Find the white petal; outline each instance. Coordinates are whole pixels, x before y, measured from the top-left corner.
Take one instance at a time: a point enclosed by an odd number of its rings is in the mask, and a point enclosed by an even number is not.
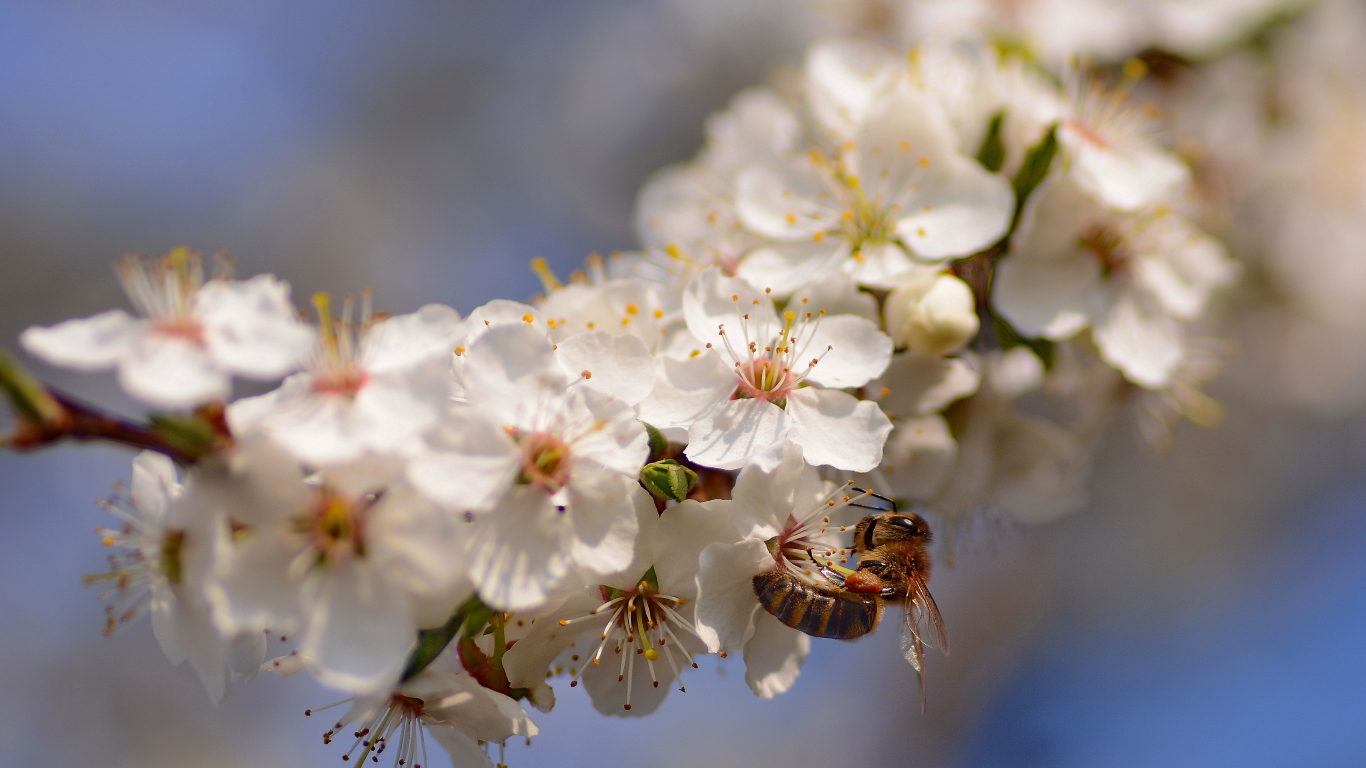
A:
[[[427,725],[427,732],[448,752],[453,768],[494,768],[494,764],[477,740],[452,727],[437,723]]]
[[[183,619],[181,615],[174,591],[166,585],[154,585],[151,592],[149,610],[154,635],[162,651],[173,666],[181,664],[186,658],[186,653],[181,636]]]
[[[886,205],[899,205],[896,231],[917,257],[930,261],[971,254],[994,243],[1005,234],[1014,211],[1015,198],[1011,186],[1002,176],[988,172],[975,160],[957,153],[953,131],[945,115],[931,97],[904,88],[880,104],[877,110],[859,132],[857,143],[859,177],[874,198]]]
[[[679,359],[662,356],[656,359],[656,382],[651,394],[640,403],[640,419],[658,428],[687,427],[718,405],[727,401],[737,384],[736,374],[722,360],[718,353],[708,350],[693,358]]]
[[[299,321],[289,298],[290,286],[272,275],[259,275],[245,282],[214,280],[205,284],[195,296],[193,314],[201,324],[209,354],[217,365],[235,374],[265,379],[282,376],[296,369],[313,348],[316,341],[314,331]]]
[[[87,371],[99,370],[111,367],[127,354],[138,337],[147,332],[148,321],[133,318],[123,311],[115,309],[88,318],[68,320],[51,327],[31,326],[20,335],[19,340],[26,351],[50,364]]]
[[[744,646],[744,657],[746,665],[746,683],[757,696],[767,699],[787,691],[795,682],[810,651],[810,639],[804,634],[786,626],[766,611],[760,610],[755,614],[754,633]]]
[[[771,289],[779,296],[784,296],[813,282],[835,277],[849,255],[848,245],[842,239],[833,237],[820,241],[785,243],[774,243],[752,250],[743,257],[735,273],[756,288]]]
[[[373,374],[400,373],[435,360],[445,360],[453,351],[464,334],[464,328],[456,311],[443,305],[431,304],[422,307],[415,313],[395,316],[375,323],[362,340],[365,369]]]
[[[636,419],[634,411],[623,403],[591,389],[570,391],[564,405],[565,414],[560,429],[565,439],[569,441],[574,462],[585,460],[612,471],[636,478],[649,455],[648,436],[642,424]]]
[[[1059,340],[1074,334],[1093,311],[1097,293],[1103,289],[1100,265],[1093,259],[1080,255],[1065,259],[1032,259],[1023,253],[1004,258],[997,267],[992,302],[996,309],[1012,326],[1027,338],[1047,337]]]
[[[359,563],[342,563],[324,567],[310,576],[303,592],[307,614],[301,652],[310,659],[311,674],[323,684],[359,693],[373,692],[396,683],[410,652],[416,643],[417,629],[409,596],[390,582],[372,566]]]
[[[220,561],[216,579],[209,584],[208,594],[214,610],[214,620],[222,632],[228,635],[270,628],[288,632],[298,626],[299,613],[297,587],[288,580],[288,569],[297,552],[284,546],[278,531],[258,528],[247,531],[244,539],[233,546],[231,552]]]
[[[858,400],[843,392],[806,387],[789,394],[788,409],[794,425],[788,439],[802,446],[806,460],[813,465],[827,465],[839,469],[858,472],[868,472],[881,462],[882,446],[891,431],[891,423],[874,402]]]
[[[641,402],[654,389],[654,364],[648,348],[639,338],[608,333],[604,331],[590,331],[565,338],[556,345],[555,354],[561,366],[570,378],[582,378],[580,385],[594,389],[631,405]]]
[[[739,469],[752,456],[781,441],[788,431],[793,420],[786,411],[762,399],[740,399],[726,402],[712,409],[688,428],[689,443],[684,453],[689,459],[704,466],[720,469]]]
[[[840,224],[838,202],[826,191],[826,183],[810,158],[799,154],[775,165],[756,165],[744,171],[736,178],[735,205],[737,215],[746,228],[766,238],[786,243],[809,242],[819,233],[837,231]],[[833,249],[838,238],[831,237],[829,246]]]
[[[513,687],[530,687],[545,680],[545,674],[559,655],[585,633],[592,631],[596,639],[609,617],[603,613],[601,624],[591,621],[561,625],[559,621],[586,616],[603,602],[596,587],[582,587],[559,607],[538,613],[530,631],[508,650],[503,658],[503,666]]]
[[[430,442],[427,449],[408,462],[407,477],[425,494],[454,510],[485,511],[492,508],[503,493],[514,481],[520,469],[520,456],[516,445],[502,428],[479,417],[473,409],[463,408],[452,411]]]
[[[550,591],[568,572],[572,532],[569,523],[542,492],[528,487],[515,489],[490,513],[478,517],[472,525],[470,549],[470,575],[484,601],[490,605],[505,610],[535,609],[547,601]]]
[[[731,337],[731,343],[742,346],[742,325],[748,328],[751,339],[776,335],[777,323],[772,303],[768,296],[742,279],[727,277],[717,267],[710,267],[699,274],[686,288],[683,299],[684,313],[689,331],[700,340],[711,343],[719,349],[723,346],[720,331],[722,325]]]
[[[912,259],[905,249],[895,243],[865,243],[854,259],[845,259],[841,265],[850,278],[861,285],[890,290],[916,275],[918,271],[928,268],[926,264]]]
[[[730,506],[708,505],[692,500],[687,500],[666,509],[659,516],[657,539],[661,544],[656,549],[653,563],[662,592],[691,601],[695,596],[700,553],[703,549],[713,543],[737,543],[739,538],[724,508]]]
[[[542,331],[524,324],[492,326],[460,356],[464,361],[464,384],[471,402],[476,402],[489,419],[499,424],[516,426],[535,425],[530,421],[546,392],[562,390],[567,380],[554,356],[552,346]]]
[[[166,335],[153,331],[141,337],[119,363],[119,382],[130,395],[155,406],[177,409],[192,407],[209,401],[226,399],[231,392],[229,375],[215,365],[202,345],[178,336]]]
[[[587,467],[575,467],[569,487],[571,524],[573,529],[572,552],[575,563],[602,575],[620,571],[631,563],[634,552],[634,539],[638,530],[636,511],[639,504],[653,505],[648,494],[635,479],[604,471],[586,471]]]
[[[1121,370],[1127,379],[1143,387],[1160,388],[1168,384],[1185,354],[1180,324],[1157,307],[1149,306],[1131,293],[1125,293],[1119,297],[1103,325],[1094,330],[1095,340],[1106,362]]]
[[[732,522],[739,534],[746,538],[767,539],[778,535],[790,515],[804,513],[810,509],[798,509],[805,504],[814,505],[823,488],[819,475],[815,469],[807,463],[801,446],[789,441],[782,444],[777,463],[770,468],[752,464],[746,466],[739,476],[733,489],[731,512]]]
[[[431,717],[439,722],[448,724],[473,737],[490,743],[500,743],[514,736],[532,737],[539,732],[519,704],[507,696],[479,685],[475,679],[465,672],[453,673],[437,673],[423,677],[436,678],[424,687],[422,678],[413,681],[403,688],[422,695]]]
[[[930,499],[943,485],[952,469],[957,453],[957,445],[944,418],[938,414],[898,422],[885,446],[881,470],[889,486],[896,496],[920,500]]]
[[[1089,463],[1085,447],[1073,434],[1050,423],[1038,419],[1020,418],[1012,421],[998,439],[995,491],[995,502],[1019,521],[1029,524],[1043,524],[1084,507],[1087,501],[1086,485],[1089,469]]]
[[[818,385],[835,388],[852,388],[862,386],[885,371],[890,361],[893,349],[892,340],[873,323],[863,318],[850,315],[826,316],[807,326],[813,329],[798,340],[799,364],[819,358],[820,362],[812,368],[807,380]]]
[[[879,46],[851,39],[828,39],[817,42],[808,50],[804,66],[807,99],[813,113],[822,126],[842,138],[852,138],[871,107],[894,80],[899,69],[895,57]]]
[[[131,501],[145,522],[159,526],[164,524],[170,504],[181,495],[183,490],[174,464],[168,456],[151,451],[143,451],[134,458],[131,491]]]
[[[391,486],[368,516],[366,533],[370,548],[367,555],[383,568],[386,578],[405,587],[414,598],[436,598],[451,604],[450,608],[473,592],[473,587],[467,576],[465,552],[471,526],[438,508],[405,484],[399,483]],[[438,619],[443,621],[451,611],[442,610]]]
[[[709,116],[705,126],[707,141],[701,162],[727,180],[744,167],[756,162],[778,157],[792,151],[801,135],[801,122],[783,98],[768,88],[752,87],[741,91],[733,97],[727,109]]]
[[[1070,150],[1074,161],[1072,172],[1077,184],[1111,207],[1124,211],[1134,211],[1168,201],[1189,179],[1189,171],[1180,160],[1154,147],[1131,142],[1119,149],[1099,145],[1071,129],[1065,121],[1059,129],[1059,139]]]
[[[841,273],[834,273],[827,278],[815,280],[795,292],[789,305],[794,308],[800,306],[813,310],[825,310],[827,315],[853,315],[862,317],[876,323],[879,319],[877,300],[871,294],[860,291],[854,280]]]
[[[696,607],[696,624],[699,634],[711,652],[742,648],[753,634],[755,612],[763,612],[753,586],[753,579],[758,573],[772,569],[774,561],[763,541],[749,540],[736,544],[713,543],[703,549],[699,559],[698,596]]]
[[[977,372],[960,358],[945,358],[917,352],[908,352],[893,357],[884,375],[867,387],[869,398],[878,402],[888,417],[893,419],[917,417],[941,411],[951,403],[977,391],[980,378]]]
[[[643,717],[657,711],[671,690],[675,679],[674,668],[662,657],[653,664],[654,675],[652,679],[650,667],[643,655],[635,653],[636,644],[624,646],[622,653],[631,655],[625,660],[630,672],[627,680],[620,680],[620,662],[615,663],[619,657],[614,653],[601,664],[584,664],[580,674],[580,679],[596,710],[604,715],[627,718]],[[676,652],[677,662],[686,663]],[[628,691],[631,709],[627,710]]]

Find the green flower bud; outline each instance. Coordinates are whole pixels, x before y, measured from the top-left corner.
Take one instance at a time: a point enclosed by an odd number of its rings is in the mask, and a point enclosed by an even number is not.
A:
[[[646,465],[641,472],[641,483],[658,499],[683,501],[696,484],[698,479],[696,473],[671,458]]]

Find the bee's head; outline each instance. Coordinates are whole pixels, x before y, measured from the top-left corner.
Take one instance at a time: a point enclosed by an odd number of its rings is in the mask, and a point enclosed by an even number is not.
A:
[[[866,516],[855,526],[854,547],[856,552],[863,552],[890,543],[901,541],[917,541],[928,544],[932,535],[927,522],[918,515],[911,513],[887,512],[879,514]]]

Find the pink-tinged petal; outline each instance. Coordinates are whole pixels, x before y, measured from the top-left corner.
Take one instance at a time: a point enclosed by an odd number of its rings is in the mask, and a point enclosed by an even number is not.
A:
[[[924,500],[932,498],[944,484],[953,467],[957,454],[957,445],[944,418],[936,414],[925,417],[898,422],[885,446],[881,470],[888,485],[897,497]]]
[[[1171,199],[1189,180],[1189,170],[1179,159],[1153,146],[1132,141],[1119,148],[1099,144],[1084,131],[1075,129],[1069,120],[1061,124],[1058,134],[1059,140],[1072,156],[1072,174],[1078,185],[1108,206],[1121,211],[1131,212],[1156,205]]]
[[[980,384],[980,377],[976,370],[959,358],[946,358],[918,352],[907,352],[893,357],[885,374],[867,387],[870,399],[879,403],[884,412],[891,419],[919,417],[941,411],[950,404],[975,392]]]
[[[858,400],[843,392],[805,387],[790,394],[787,407],[794,424],[788,439],[802,446],[807,462],[817,466],[824,465],[853,472],[869,472],[881,462],[883,445],[891,430],[891,423],[875,402]]]
[[[195,296],[193,314],[201,325],[205,344],[213,361],[222,368],[235,374],[260,379],[276,378],[296,370],[314,347],[316,340],[313,330],[298,320],[295,310],[289,299],[289,284],[271,275],[259,275],[245,282],[213,280],[205,284]]]
[[[1127,379],[1143,387],[1161,388],[1169,384],[1184,355],[1183,333],[1180,324],[1161,309],[1145,302],[1131,292],[1126,292],[1115,302],[1104,324],[1094,329],[1094,338],[1106,362],[1122,371]]]
[[[772,289],[778,296],[785,296],[810,283],[834,277],[850,255],[847,242],[842,238],[831,237],[823,240],[791,243],[774,243],[750,250],[740,262],[735,273],[756,288]]]
[[[724,346],[720,333],[722,325],[731,337],[731,343],[742,347],[742,325],[747,326],[751,338],[766,338],[777,333],[778,328],[772,302],[767,295],[744,280],[725,276],[718,267],[710,267],[693,279],[685,290],[683,299],[684,315],[689,331],[701,341],[711,343],[719,349]]]
[[[724,650],[732,652],[743,647],[753,634],[755,612],[763,613],[753,586],[753,579],[757,574],[773,568],[774,560],[763,541],[748,540],[735,544],[715,543],[703,548],[699,558],[698,589],[695,619],[698,633],[711,652]]]
[[[792,426],[793,420],[785,410],[765,400],[757,399],[741,399],[724,402],[688,427],[689,443],[684,453],[689,459],[703,466],[721,469],[739,469],[754,455],[781,441]]]
[[[660,544],[654,554],[653,562],[661,592],[690,601],[695,600],[701,551],[713,543],[733,544],[739,542],[739,536],[730,521],[728,512],[731,502],[720,500],[706,504],[692,500],[687,500],[666,509],[659,516],[657,540]]]
[[[302,596],[307,622],[300,651],[310,659],[310,673],[323,684],[358,693],[375,692],[396,683],[409,654],[416,643],[417,631],[411,600],[406,591],[391,582],[371,564],[352,562],[321,566],[308,576]]]
[[[580,378],[579,386],[592,388],[632,406],[640,402],[654,389],[654,365],[649,350],[641,340],[634,336],[613,334],[602,331],[590,331],[568,337],[558,343],[555,352],[560,365],[571,379]]]
[[[583,466],[576,466],[569,485],[570,510],[569,515],[573,533],[571,551],[575,563],[599,574],[610,574],[623,570],[633,561],[635,536],[638,530],[636,509],[641,505],[653,506],[648,494],[635,479]]]
[[[744,656],[746,667],[745,680],[756,696],[767,699],[787,691],[795,682],[810,651],[810,639],[804,634],[786,626],[766,611],[761,610],[756,613],[753,634],[744,646]]]
[[[852,388],[862,386],[885,371],[891,359],[893,348],[892,340],[873,323],[863,318],[851,315],[825,316],[815,323],[807,325],[812,330],[798,339],[799,363],[820,359],[806,379],[812,383],[831,388]]]
[[[568,574],[573,532],[571,525],[542,492],[529,486],[512,490],[489,514],[478,517],[472,524],[469,558],[471,577],[484,601],[494,607],[512,611],[538,608],[548,600],[550,591]]]
[[[640,419],[660,429],[689,426],[715,407],[727,401],[736,387],[737,378],[733,370],[727,366],[717,352],[705,351],[695,357],[680,359],[662,356],[656,359],[656,382],[652,393],[640,403]]]
[[[133,318],[123,311],[115,309],[88,318],[68,320],[51,327],[32,326],[20,334],[19,341],[26,351],[50,364],[86,371],[92,371],[110,368],[127,355],[138,338],[147,332],[148,321]]]
[[[422,677],[403,688],[422,695],[429,716],[437,722],[447,724],[472,737],[489,743],[500,743],[515,736],[530,737],[537,735],[538,729],[518,703],[505,695],[481,686],[474,678],[462,671],[458,673],[438,673],[422,676],[435,678],[427,691],[418,686]]]
[[[415,367],[437,360],[445,360],[455,349],[463,335],[464,328],[456,311],[443,305],[429,304],[413,313],[391,317],[373,325],[363,340],[364,359],[363,364],[366,370],[375,374],[393,373],[401,374]]]
[[[217,367],[201,344],[179,336],[161,334],[154,331],[143,336],[119,363],[119,381],[123,388],[135,398],[162,408],[185,409],[211,401],[227,399],[231,390],[230,377]]]
[[[504,492],[515,480],[521,468],[518,448],[502,427],[488,422],[471,409],[460,409],[452,412],[439,431],[429,440],[428,449],[410,460],[407,469],[408,477],[424,494],[455,511],[485,511],[492,508]]]
[[[603,603],[596,587],[584,587],[574,592],[560,607],[538,613],[530,631],[507,651],[503,658],[504,668],[513,687],[530,687],[545,680],[545,674],[559,655],[585,633],[591,632],[595,643],[600,639],[600,633],[610,617],[607,613],[601,614],[601,621],[587,621],[562,625],[558,622],[586,616]]]

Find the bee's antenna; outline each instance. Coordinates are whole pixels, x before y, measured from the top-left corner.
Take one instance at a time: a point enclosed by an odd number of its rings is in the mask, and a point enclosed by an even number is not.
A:
[[[898,511],[898,507],[897,503],[894,499],[866,489],[854,487],[850,489],[886,502],[892,506],[890,510],[880,509],[877,511],[889,511],[893,512]],[[872,509],[878,508],[864,506],[861,508]],[[851,504],[848,506],[860,506],[862,505]]]

